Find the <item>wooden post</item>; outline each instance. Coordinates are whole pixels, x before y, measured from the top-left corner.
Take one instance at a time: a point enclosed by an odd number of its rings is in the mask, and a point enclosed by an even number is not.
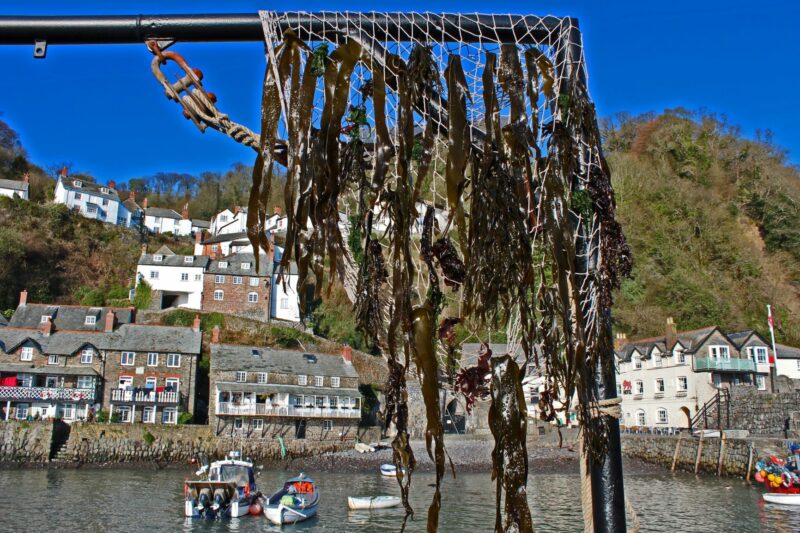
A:
[[[750,480],[750,475],[753,462],[754,448],[752,443],[750,443],[749,446],[749,455],[746,473],[746,480],[749,484]]]
[[[700,435],[696,457],[695,467],[694,471],[696,475],[699,470],[700,460],[701,460],[703,444],[704,436],[704,429]]]
[[[673,459],[671,470],[673,472],[675,471],[679,454],[679,451],[682,439],[683,433],[681,433],[680,432],[678,441],[677,441]]]
[[[724,431],[720,430],[721,435],[720,440],[719,454],[718,461],[717,476],[720,477],[721,475],[723,465],[724,457],[725,442],[726,440]]]

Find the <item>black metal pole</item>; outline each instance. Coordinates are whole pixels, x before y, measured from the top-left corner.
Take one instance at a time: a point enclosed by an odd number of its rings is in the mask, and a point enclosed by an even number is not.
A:
[[[264,35],[258,14],[201,14],[197,15],[126,15],[104,16],[0,16],[0,44],[32,44],[38,40],[53,44],[122,44],[140,43],[149,38],[191,42],[263,41]],[[321,37],[327,33],[341,34],[360,29],[379,39],[388,36],[409,40],[448,42],[489,42],[548,43],[564,25],[574,21],[568,18],[512,15],[391,13],[284,12],[275,14],[281,30],[303,28]]]

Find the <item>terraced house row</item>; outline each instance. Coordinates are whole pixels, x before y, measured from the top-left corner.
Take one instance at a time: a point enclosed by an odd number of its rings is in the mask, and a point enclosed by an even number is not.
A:
[[[91,419],[102,409],[115,421],[175,424],[181,412],[194,412],[198,360],[201,350],[200,319],[196,319],[193,327],[172,327],[136,324],[134,308],[87,307],[27,303],[27,292],[22,291],[18,308],[6,327],[0,327],[0,418],[7,419],[60,418],[68,422]]]

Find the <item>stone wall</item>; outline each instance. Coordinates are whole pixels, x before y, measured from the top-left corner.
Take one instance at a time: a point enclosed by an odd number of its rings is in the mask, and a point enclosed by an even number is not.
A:
[[[53,423],[49,421],[30,422],[26,421],[5,421],[0,423],[0,461],[32,463],[46,463],[50,456],[53,427]]]
[[[722,475],[745,477],[750,447],[753,446],[753,464],[761,456],[777,454],[785,456],[788,441],[780,439],[754,438],[726,438],[723,451]],[[651,463],[661,465],[668,469],[671,467],[679,436],[669,436],[622,434],[622,451],[625,456],[632,457]],[[676,470],[694,472],[699,442],[699,438],[684,435],[681,439]],[[721,438],[704,438],[699,471],[716,475],[719,462]]]
[[[783,437],[786,419],[790,420],[790,428],[796,437],[798,428],[791,421],[797,418],[800,413],[800,391],[777,393],[771,393],[757,390],[753,387],[739,386],[731,388],[730,414],[730,428],[746,430],[752,435],[779,437]]]

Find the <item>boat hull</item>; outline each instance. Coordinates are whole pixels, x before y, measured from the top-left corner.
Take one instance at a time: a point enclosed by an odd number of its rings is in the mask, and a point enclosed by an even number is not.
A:
[[[213,516],[206,517],[197,506],[195,500],[185,500],[185,516],[191,518],[232,518],[246,516],[250,511],[250,502],[246,501],[236,501],[231,503],[230,506]]]
[[[301,509],[294,509],[281,505],[275,506],[265,506],[264,513],[268,520],[276,525],[289,524],[306,520],[311,518],[316,515],[318,505],[315,505]]]
[[[377,496],[373,497],[348,497],[348,508],[352,510],[368,510],[389,508],[399,506],[401,503],[401,498],[394,496]]]
[[[784,505],[800,506],[800,494],[772,493],[763,493],[763,498],[766,502]]]

